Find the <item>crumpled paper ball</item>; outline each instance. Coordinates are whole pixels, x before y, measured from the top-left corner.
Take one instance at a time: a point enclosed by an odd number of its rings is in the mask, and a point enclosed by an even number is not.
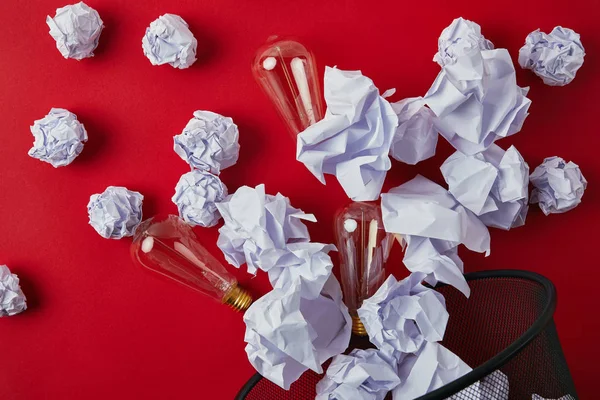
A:
[[[91,196],[87,207],[89,218],[89,224],[96,230],[98,234],[107,239],[120,239],[126,236],[133,236],[134,232],[142,220],[142,209],[143,195],[135,191],[131,191],[124,187],[118,187],[110,186],[101,194],[95,194]]]
[[[434,59],[441,67],[450,66],[462,61],[470,61],[471,55],[476,54],[482,50],[490,50],[494,48],[493,43],[485,38],[481,33],[481,27],[477,23],[458,17],[448,27],[443,30],[438,40],[438,53],[435,54]]]
[[[175,188],[175,194],[171,200],[177,205],[179,214],[186,222],[193,226],[211,227],[217,224],[221,217],[215,204],[222,201],[228,196],[227,188],[220,178],[208,172],[200,170],[194,170],[181,176]]]
[[[545,84],[552,86],[563,86],[569,84],[575,77],[578,70],[582,65],[584,61],[585,51],[580,39],[580,35],[570,29],[558,26],[553,29],[551,33],[547,34],[538,30],[532,32],[527,36],[525,44],[519,51],[518,61],[522,68],[531,70],[542,79]]]
[[[449,188],[448,191],[465,207],[480,217],[481,221],[488,226],[507,230],[524,224],[528,208],[529,167],[514,145],[505,151],[494,143],[485,151],[469,156],[456,152],[446,159],[440,168]]]
[[[347,349],[351,334],[352,321],[347,309],[342,300],[341,287],[332,274],[327,281],[320,296],[315,299],[302,298],[299,287],[291,285],[287,290],[274,289],[253,303],[244,314],[246,351],[250,362],[260,374],[274,383],[287,390],[306,370],[310,369],[318,373],[322,373],[322,364],[331,357],[342,353]]]
[[[265,188],[263,184],[253,188],[244,185],[222,202],[217,203],[217,207],[224,220],[224,224],[219,230],[218,247],[222,250],[227,261],[238,268],[246,262],[248,273],[256,274],[257,268],[267,272],[272,268],[282,262],[284,258],[290,256],[290,251],[287,246],[291,243],[308,242],[310,238],[308,230],[301,220],[316,221],[315,217],[291,206],[289,199],[279,193],[274,196],[265,194]]]
[[[26,298],[19,285],[19,279],[17,275],[11,273],[6,265],[0,265],[0,317],[11,316],[15,315],[24,311],[27,309]]]
[[[209,111],[194,111],[194,117],[188,123],[181,134],[174,136],[174,151],[193,168],[205,170],[217,175],[224,169],[233,165],[238,161],[240,146],[238,142],[239,136],[238,128],[231,118]]]
[[[436,129],[458,150],[470,156],[486,149],[496,140],[519,132],[527,115],[531,101],[526,96],[529,88],[520,88],[516,83],[516,73],[510,55],[506,49],[486,49],[491,46],[482,36],[475,41],[474,37],[481,34],[470,29],[458,29],[463,24],[454,21],[455,29],[446,28],[453,32],[452,40],[458,43],[472,43],[467,51],[452,51],[454,62],[450,64],[451,58],[447,59],[433,84],[425,96],[425,104],[438,116],[435,120]],[[438,55],[437,59],[444,60],[446,56]],[[488,43],[482,47],[480,43]]]
[[[328,107],[324,118],[307,128],[297,136],[297,157],[321,183],[325,184],[324,174],[334,174],[349,198],[355,201],[377,200],[388,170],[392,167],[389,155],[390,148],[398,123],[398,118],[389,102],[381,96],[371,79],[362,75],[361,71],[345,71],[334,68],[326,67],[324,82],[324,97]]]
[[[441,387],[451,382],[472,371],[470,367],[455,354],[437,342],[426,342],[416,354],[409,354],[399,362],[398,374],[402,382],[392,391],[393,399],[398,400],[415,399]]]
[[[401,360],[404,354],[417,352],[425,342],[433,342],[442,341],[449,316],[446,310],[444,297],[434,290],[426,287],[421,283],[426,275],[422,273],[413,273],[401,281],[397,281],[391,274],[373,296],[364,300],[362,305],[358,310],[358,314],[369,336],[370,341],[389,359]]]
[[[51,164],[56,168],[68,165],[80,154],[88,137],[85,127],[77,120],[77,116],[65,109],[57,108],[52,108],[47,116],[34,122],[30,129],[34,137],[33,147],[28,152],[29,156]]]
[[[569,394],[563,396],[557,399],[548,399],[536,394],[533,394],[531,400],[575,400],[575,398]]]
[[[413,165],[418,163],[435,155],[438,137],[438,132],[434,125],[435,115],[431,110],[424,106],[425,103],[422,97],[408,98],[398,102],[390,104],[398,116],[398,126],[394,135],[390,151],[390,155],[395,159],[402,162]]]
[[[347,355],[338,355],[334,357],[323,378],[316,386],[316,400],[384,400],[388,392],[395,388],[400,382],[396,369],[395,363],[391,364],[381,356],[378,350],[372,349],[354,349]]]
[[[192,32],[189,30],[188,25],[180,16],[172,14],[164,14],[150,24],[142,40],[142,46],[144,53],[153,65],[158,65],[169,64],[175,68],[184,69],[189,67],[196,61],[197,41]]]
[[[534,188],[531,194],[531,204],[537,203],[545,215],[553,213],[563,213],[576,207],[580,203],[585,190],[587,186],[587,181],[582,174],[578,165],[572,162],[568,162],[557,156],[544,159],[543,163],[536,168],[530,176],[530,180]]]
[[[70,58],[78,60],[94,56],[93,52],[96,48],[104,25],[97,11],[82,2],[76,4],[63,7],[56,10],[56,14],[54,18],[47,16],[46,22],[50,29],[50,35],[55,39],[57,48],[64,58]]]

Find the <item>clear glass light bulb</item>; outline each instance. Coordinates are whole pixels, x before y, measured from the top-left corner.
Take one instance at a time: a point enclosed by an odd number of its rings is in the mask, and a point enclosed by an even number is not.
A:
[[[253,75],[276,107],[287,126],[295,142],[297,134],[323,118],[323,109],[318,75],[314,56],[305,46],[298,42],[290,39],[281,39],[273,37],[258,50],[252,66]]]
[[[134,261],[151,270],[176,281],[190,288],[228,305],[239,311],[244,311],[251,305],[252,299],[246,291],[239,287],[237,281],[199,242],[191,227],[175,214],[163,218],[155,217],[143,221],[136,230],[131,247],[131,254]]]
[[[335,219],[335,231],[340,259],[340,271],[344,301],[348,308],[353,321],[353,333],[364,337],[367,333],[357,314],[357,310],[362,304],[363,300],[372,296],[382,284],[386,277],[385,265],[393,243],[393,236],[385,232],[382,220],[380,206],[374,203],[353,202],[338,212]]]

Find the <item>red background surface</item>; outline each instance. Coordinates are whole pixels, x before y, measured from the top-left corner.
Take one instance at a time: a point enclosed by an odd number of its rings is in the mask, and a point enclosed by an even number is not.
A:
[[[251,76],[250,65],[255,50],[272,34],[290,34],[302,39],[315,52],[321,74],[326,64],[346,69],[360,69],[383,90],[395,86],[398,90],[393,100],[425,94],[440,68],[432,60],[440,31],[459,15],[478,22],[495,46],[508,48],[515,61],[526,34],[538,27],[547,32],[560,23],[581,33],[588,55],[574,83],[560,89],[546,86],[530,72],[516,68],[520,86],[531,85],[532,112],[520,133],[499,143],[503,148],[514,143],[533,169],[547,156],[558,155],[578,163],[590,184],[581,206],[569,213],[545,217],[537,207],[531,209],[525,226],[509,232],[493,230],[491,257],[461,252],[468,271],[503,268],[529,269],[546,275],[557,285],[559,300],[555,317],[561,341],[581,398],[595,398],[599,358],[598,229],[600,222],[598,178],[600,173],[598,122],[598,2],[472,1],[435,2],[371,1],[358,2],[194,0],[164,1],[88,0],[88,4],[98,10],[106,26],[94,58],[79,62],[61,58],[44,20],[65,2],[56,0],[0,1],[0,260],[20,276],[31,308],[20,316],[0,319],[0,399],[123,399],[127,398],[230,399],[254,371],[246,359],[243,340],[244,326],[240,315],[181,286],[157,278],[129,262],[129,240],[104,240],[88,224],[86,205],[91,194],[101,192],[109,185],[122,185],[145,194],[144,215],[177,211],[170,199],[179,176],[189,168],[172,150],[172,136],[180,132],[197,108],[230,115],[240,127],[241,156],[238,164],[221,174],[231,193],[239,186],[265,183],[268,193],[283,192],[295,206],[315,214],[320,222],[310,227],[314,241],[333,242],[332,214],[349,201],[333,178],[325,188],[294,158],[294,147],[278,116]],[[26,155],[33,141],[28,127],[53,107],[64,107],[77,114],[89,132],[89,141],[80,157],[69,167],[56,169]],[[199,41],[199,61],[188,70],[152,66],[141,51],[141,39],[149,22],[166,12],[182,15]],[[413,167],[394,162],[384,190],[402,183],[419,173],[443,183],[438,167],[453,149],[441,138],[436,157]],[[258,297],[270,288],[264,273],[253,279],[240,270],[235,275]],[[198,237],[221,259],[216,245],[217,229],[197,229]]]

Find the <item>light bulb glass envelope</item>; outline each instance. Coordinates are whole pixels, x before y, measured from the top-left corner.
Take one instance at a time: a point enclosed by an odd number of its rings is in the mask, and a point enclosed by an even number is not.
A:
[[[142,222],[136,230],[131,247],[131,254],[134,261],[151,270],[221,302],[228,304],[238,311],[243,311],[251,305],[252,299],[248,293],[238,286],[237,281],[214,256],[207,251],[199,242],[191,227],[176,215],[170,215],[166,217],[153,217]]]
[[[380,206],[375,203],[359,202],[353,202],[338,212],[335,219],[335,231],[340,259],[340,271],[344,301],[348,308],[353,321],[353,333],[366,337],[366,331],[357,314],[357,309],[361,306],[363,301],[373,295],[385,280],[386,276],[385,266],[393,243],[393,236],[385,232],[382,220]]]
[[[280,39],[272,36],[257,52],[252,67],[252,71],[256,80],[266,93],[273,103],[286,124],[294,140],[299,132],[323,118],[323,109],[320,88],[315,59],[312,53],[305,46],[298,42],[290,39]]]

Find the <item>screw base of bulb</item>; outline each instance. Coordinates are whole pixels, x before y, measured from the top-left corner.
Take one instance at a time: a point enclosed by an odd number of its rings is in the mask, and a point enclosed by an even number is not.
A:
[[[251,295],[245,290],[241,288],[236,284],[227,292],[223,298],[222,302],[228,305],[238,312],[243,312],[249,308],[253,301]]]
[[[368,336],[368,334],[362,322],[358,316],[352,316],[352,333],[358,336]]]

